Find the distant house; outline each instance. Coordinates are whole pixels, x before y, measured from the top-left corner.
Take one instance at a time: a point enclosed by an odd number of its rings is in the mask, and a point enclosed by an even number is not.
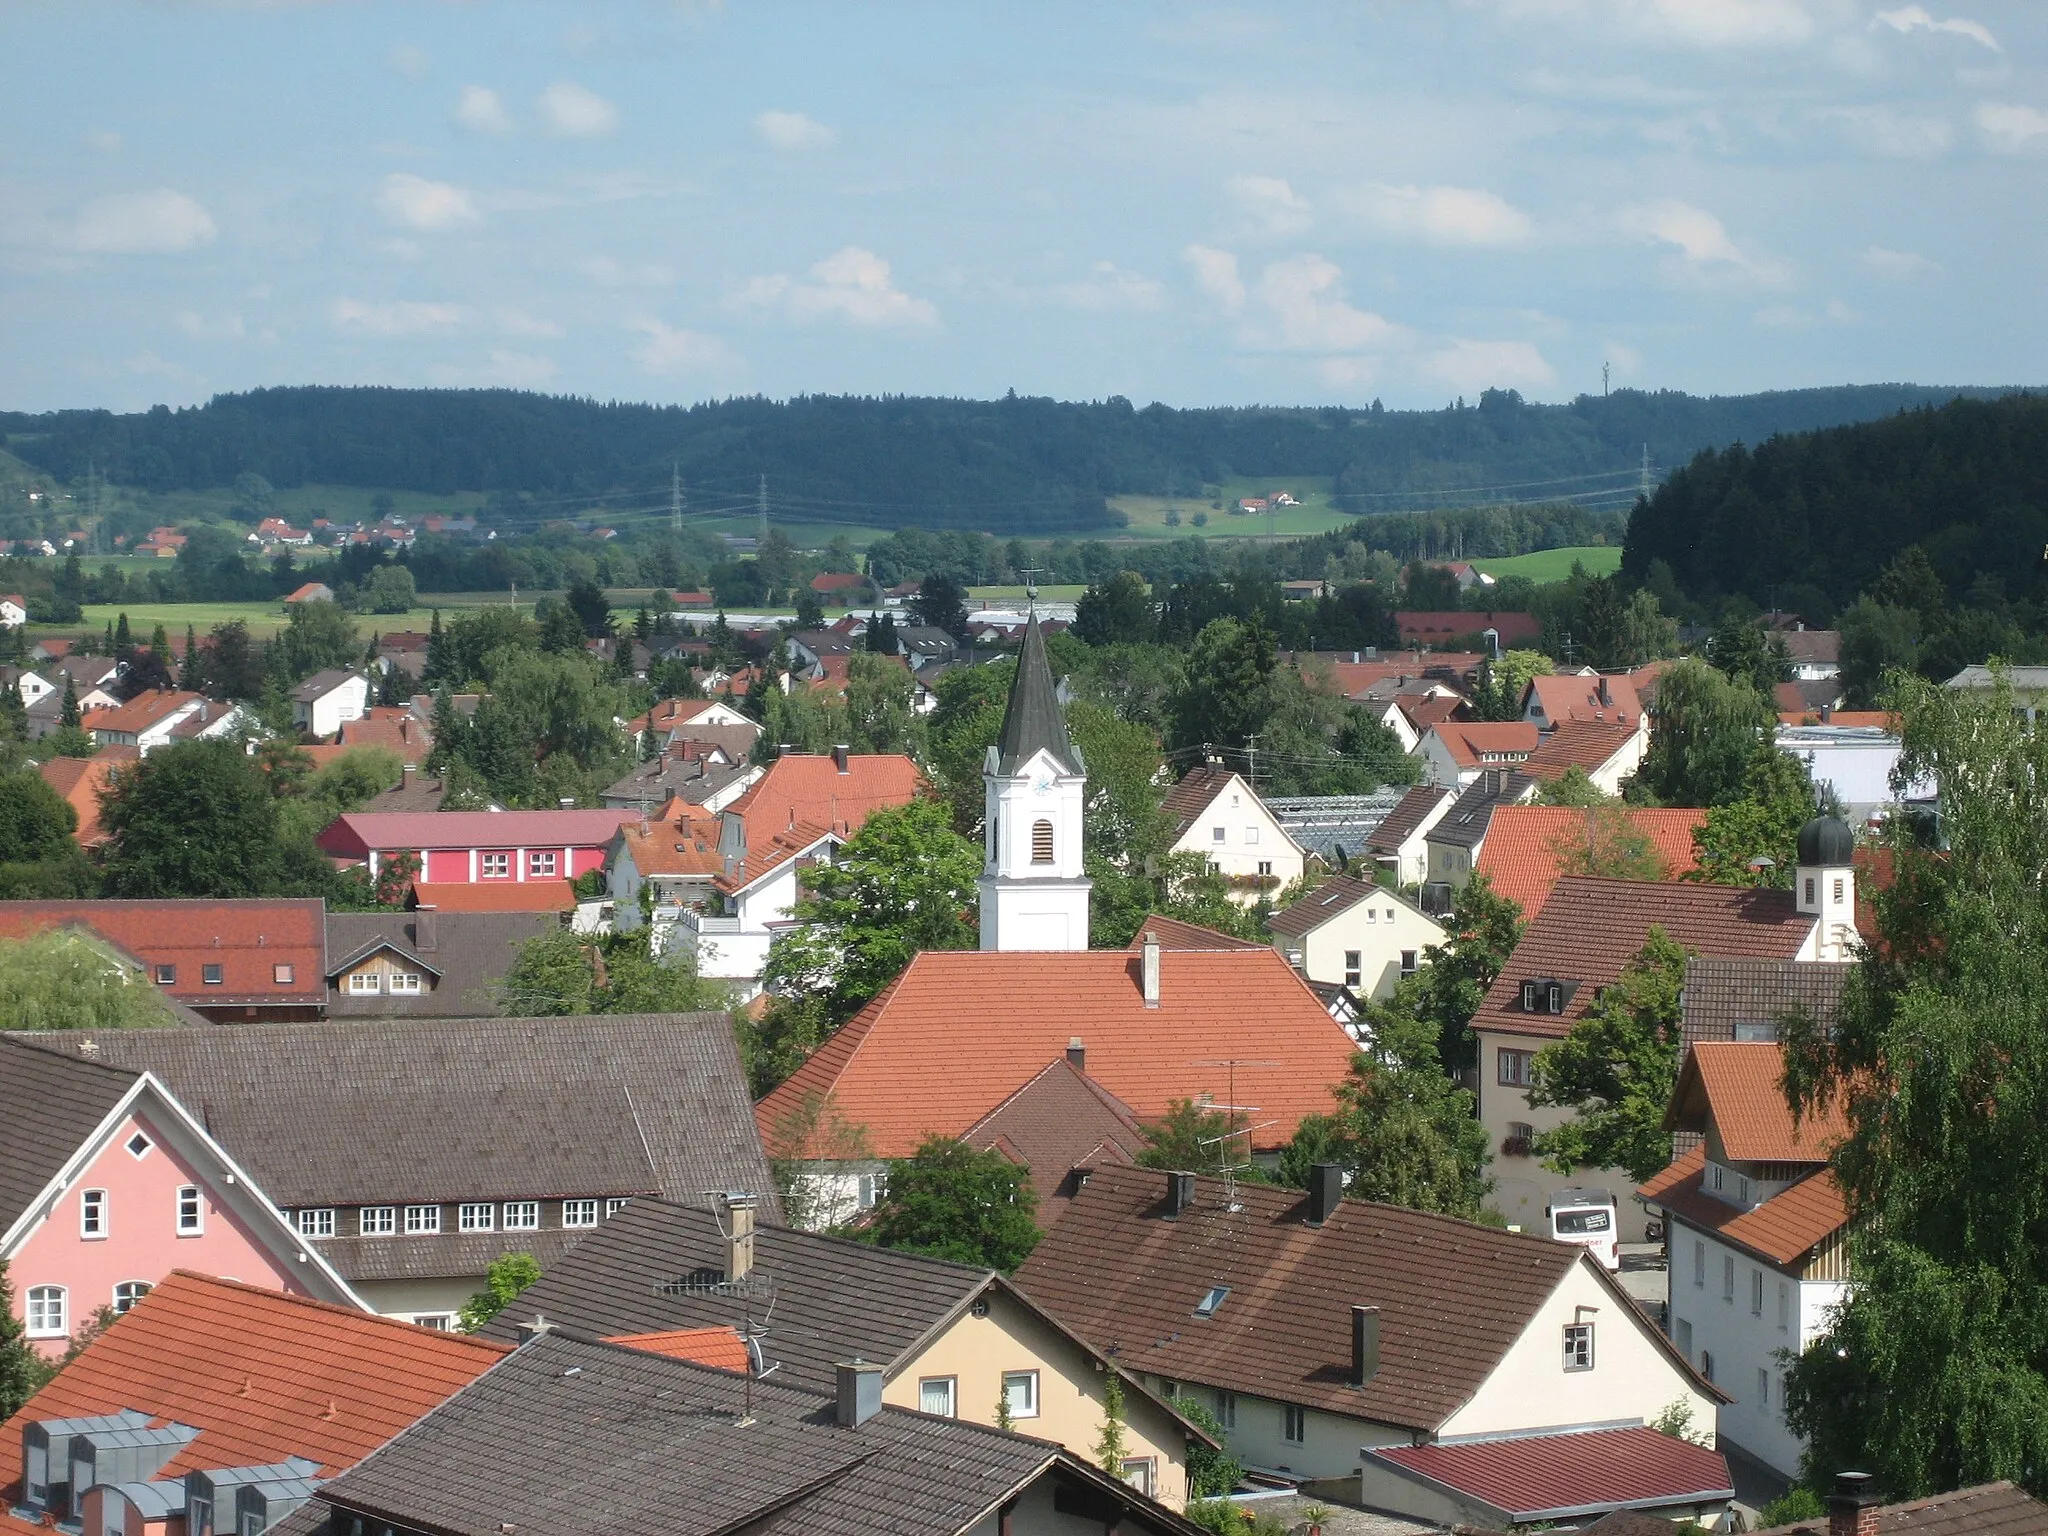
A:
[[[47,757],[36,766],[43,780],[73,807],[78,819],[73,838],[82,849],[92,850],[103,846],[109,835],[100,823],[101,799],[114,785],[122,771],[138,757],[107,748],[89,758]]]
[[[324,583],[315,581],[305,583],[284,598],[284,604],[287,608],[301,604],[315,602],[332,602],[336,599],[333,590]]]
[[[723,747],[737,745],[742,737],[723,735],[707,737],[700,734],[707,729],[743,733],[745,745],[736,756],[744,756],[760,733],[760,725],[732,706],[710,699],[665,699],[659,701],[646,713],[627,722],[627,732],[637,738],[651,729],[661,745],[673,745],[690,740],[710,740]]]
[[[186,536],[166,525],[155,528],[135,546],[135,553],[162,559],[175,558],[187,541]]]
[[[1427,835],[1458,797],[1454,791],[1440,784],[1421,784],[1409,789],[1368,838],[1364,846],[1365,856],[1376,866],[1391,873],[1400,886],[1419,886],[1427,876],[1428,860]]]
[[[1067,1051],[963,1132],[959,1139],[968,1146],[998,1151],[1029,1173],[1041,1225],[1049,1227],[1097,1167],[1135,1164],[1147,1145],[1141,1120],[1129,1107],[1084,1071],[1085,1048],[1071,1042]]]
[[[1792,680],[1796,682],[1818,681],[1836,678],[1840,676],[1840,632],[1833,630],[1808,630],[1801,624],[1798,628],[1781,633],[1792,663]]]
[[[840,604],[850,603],[871,588],[870,578],[857,573],[822,573],[812,578],[809,584],[810,590],[826,602]]]
[[[1542,675],[1531,679],[1523,694],[1522,718],[1547,733],[1567,721],[1631,724],[1641,723],[1645,710],[1632,677],[1625,674],[1599,674],[1588,671]]]
[[[1282,581],[1280,585],[1283,598],[1290,601],[1314,601],[1329,595],[1329,582],[1318,579],[1295,579]]]
[[[177,1268],[226,1269],[258,1284],[354,1305],[358,1299],[332,1267],[312,1255],[244,1172],[195,1115],[148,1072],[40,1047],[46,1036],[0,1036],[0,1099],[7,1104],[6,1179],[0,1182],[0,1258],[8,1267],[15,1313],[38,1352],[58,1356],[101,1306],[125,1313]]]
[[[1539,789],[1536,780],[1507,768],[1489,768],[1478,773],[1424,833],[1426,875],[1423,890],[1424,901],[1431,911],[1449,911],[1457,892],[1467,884],[1480,861],[1495,814],[1500,808],[1527,803]]]
[[[366,706],[358,718],[342,720],[335,733],[335,744],[344,748],[372,747],[390,751],[406,766],[415,767],[427,760],[434,748],[430,722],[421,721],[409,708],[398,706]]]
[[[841,747],[822,755],[783,753],[770,763],[761,778],[723,811],[720,851],[735,870],[759,845],[794,827],[808,824],[849,838],[877,811],[909,804],[930,787],[914,761],[902,753],[859,754]]]
[[[1403,645],[1418,645],[1431,650],[1447,650],[1477,638],[1482,652],[1497,655],[1509,649],[1531,648],[1541,643],[1542,622],[1530,613],[1456,610],[1452,611],[1410,611],[1398,611],[1394,619]]]
[[[1470,591],[1476,587],[1496,585],[1496,578],[1480,570],[1468,562],[1451,561],[1443,567],[1453,575],[1461,591]]]
[[[1635,773],[1647,754],[1650,738],[1649,717],[1639,713],[1630,721],[1595,721],[1569,718],[1556,724],[1523,762],[1522,771],[1542,782],[1553,782],[1577,767],[1594,787],[1609,796],[1619,796],[1625,780]]]
[[[326,917],[326,1012],[329,1018],[384,1017],[483,1017],[504,1004],[503,981],[526,941],[560,930],[559,917],[554,912],[463,912],[443,910],[430,904],[410,912],[328,913]]]
[[[0,628],[17,628],[26,623],[28,619],[28,612],[25,598],[18,594],[0,595]]]
[[[764,769],[748,760],[745,750],[737,745],[748,734],[734,727],[701,727],[699,735],[731,735],[737,756],[699,740],[684,743],[677,749],[664,745],[656,755],[604,789],[601,798],[606,807],[662,816],[671,798],[714,818],[762,776]]]
[[[656,910],[657,932],[687,955],[700,976],[729,984],[744,1001],[758,994],[771,942],[788,924],[801,891],[802,870],[830,859],[848,834],[801,820],[765,837],[749,836],[746,854],[735,858],[721,849],[710,856],[720,870],[709,879],[711,898],[697,904]],[[671,856],[652,840],[657,824],[635,850],[634,873],[640,873],[638,859],[643,853],[650,865],[673,864],[671,874],[679,889],[698,887],[694,871],[704,856],[697,853],[694,838],[678,839],[685,847]],[[730,835],[735,811],[726,811],[721,837]]]
[[[1449,788],[1463,789],[1488,770],[1519,769],[1536,749],[1540,739],[1538,727],[1528,722],[1491,722],[1442,720],[1430,726],[1421,736],[1412,755],[1421,761],[1424,780]]]
[[[1839,799],[1852,820],[1860,821],[1894,803],[1895,797],[1890,778],[1904,747],[1896,722],[1887,716],[1851,715],[1836,710],[1825,723],[1779,724],[1773,737],[1779,749],[1803,763],[1815,785],[1827,787]],[[1925,777],[1905,789],[1908,801],[1932,800],[1935,792],[1932,780]]]
[[[292,694],[294,727],[323,739],[337,734],[344,722],[359,719],[368,705],[369,681],[360,672],[344,669],[329,669],[318,672],[297,685]]]
[[[552,914],[559,926],[568,926],[581,905],[574,882],[559,878],[518,881],[415,883],[407,899],[409,908],[416,910],[436,910],[443,913],[501,913]]]
[[[1559,879],[1575,864],[1581,870],[1597,858],[1610,855],[1617,843],[1640,838],[1645,850],[1662,863],[1664,879],[1677,879],[1695,868],[1693,836],[1705,813],[1699,810],[1605,807],[1595,810],[1505,803],[1494,808],[1475,863],[1476,873],[1486,875],[1495,892],[1519,904],[1526,922],[1541,913]]]
[[[1229,883],[1232,900],[1249,905],[1284,888],[1301,877],[1304,865],[1303,851],[1243,777],[1216,761],[1192,768],[1165,796],[1161,808],[1170,823],[1172,853],[1197,853]]]
[[[619,824],[631,814],[625,811],[568,809],[551,811],[396,813],[357,812],[340,816],[319,835],[318,846],[335,858],[366,863],[373,878],[387,856],[409,852],[420,859],[420,879],[430,883],[507,883],[574,879],[602,866],[604,852]]]
[[[1310,981],[1347,987],[1358,999],[1391,997],[1397,982],[1420,969],[1424,949],[1445,942],[1446,930],[1401,894],[1351,876],[1332,877],[1268,922],[1274,948]]]
[[[174,689],[145,691],[122,703],[83,714],[81,725],[99,747],[132,747],[145,758],[154,749],[180,741],[217,738],[231,734],[244,724],[247,717],[239,705],[219,703],[195,692]]]
[[[657,931],[663,938],[681,906],[714,900],[718,881],[726,870],[718,849],[719,823],[715,813],[692,814],[692,809],[678,799],[674,818],[622,822],[606,854],[607,889],[615,907],[614,925],[621,933],[641,926],[641,891],[649,886]]]

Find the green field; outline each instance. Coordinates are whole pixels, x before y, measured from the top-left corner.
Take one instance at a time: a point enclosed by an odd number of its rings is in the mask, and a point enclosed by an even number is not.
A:
[[[220,603],[141,602],[85,605],[83,624],[31,626],[31,633],[61,635],[100,631],[126,613],[135,640],[145,643],[154,625],[163,624],[175,648],[182,648],[184,631],[189,626],[202,635],[217,625],[241,619],[255,636],[266,639],[287,624],[281,602]],[[504,594],[428,594],[422,601],[427,604],[403,614],[363,614],[355,616],[355,625],[362,635],[406,630],[426,632],[434,607],[439,607],[445,621],[453,613],[507,600]],[[526,593],[521,595],[522,605],[531,600]]]
[[[969,599],[1001,602],[1010,601],[1023,602],[1027,594],[1024,585],[989,585],[968,588]],[[1082,584],[1048,584],[1038,587],[1039,599],[1049,602],[1076,602],[1088,588]]]
[[[1329,477],[1280,476],[1257,479],[1235,479],[1205,488],[1203,494],[1168,497],[1131,495],[1110,498],[1109,505],[1130,519],[1121,536],[1131,538],[1235,538],[1298,537],[1326,532],[1349,525],[1355,518],[1332,507],[1330,500],[1332,481]],[[1301,501],[1299,506],[1281,509],[1271,515],[1236,515],[1232,510],[1242,498],[1263,496],[1284,489]],[[1166,522],[1168,511],[1178,511],[1181,521],[1177,527]],[[1192,520],[1197,512],[1207,514],[1206,526],[1196,527]]]
[[[1577,546],[1542,551],[1514,557],[1473,559],[1470,563],[1484,573],[1498,577],[1524,576],[1539,584],[1561,581],[1570,575],[1574,563],[1582,563],[1589,573],[1596,576],[1610,574],[1619,568],[1623,551],[1617,546]]]

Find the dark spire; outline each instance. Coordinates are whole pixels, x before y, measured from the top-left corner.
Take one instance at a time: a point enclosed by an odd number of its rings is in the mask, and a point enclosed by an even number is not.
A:
[[[1068,735],[1037,618],[1034,612],[1028,620],[1016,674],[997,744],[997,774],[1013,775],[1039,750],[1047,751],[1068,773],[1081,774],[1086,770]]]

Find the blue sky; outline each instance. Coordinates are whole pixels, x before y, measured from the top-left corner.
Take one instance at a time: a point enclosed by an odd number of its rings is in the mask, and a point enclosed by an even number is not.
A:
[[[2014,384],[2043,379],[2048,138],[2048,4],[2024,0],[1405,0],[1340,4],[670,4],[68,3],[5,10],[8,89],[0,95],[0,407],[142,407],[270,383],[508,384],[611,398],[689,401],[752,392],[1025,393],[1172,403],[1440,403],[1494,384],[1555,400],[1613,383],[1717,393],[1851,381]]]

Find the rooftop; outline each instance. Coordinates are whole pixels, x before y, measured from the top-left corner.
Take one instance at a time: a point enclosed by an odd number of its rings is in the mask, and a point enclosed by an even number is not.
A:
[[[1705,813],[1689,809],[1604,808],[1593,810],[1528,805],[1500,806],[1493,813],[1475,870],[1488,876],[1496,892],[1516,901],[1531,921],[1542,910],[1561,875],[1577,861],[1580,869],[1589,853],[1611,849],[1619,838],[1640,836],[1663,865],[1664,878],[1673,879],[1696,867],[1692,833]]]
[[[150,690],[137,695],[121,705],[88,712],[82,723],[88,731],[139,735],[182,710],[199,705],[204,697],[196,692],[180,690]]]
[[[1666,1117],[1667,1129],[1703,1132],[1711,1125],[1728,1162],[1822,1163],[1850,1128],[1838,1104],[1800,1117],[1793,1115],[1783,1085],[1785,1063],[1783,1049],[1774,1042],[1699,1042],[1686,1054]]]
[[[1201,763],[1190,769],[1164,796],[1160,809],[1172,824],[1175,839],[1185,834],[1217,798],[1235,782],[1240,784],[1245,795],[1253,793],[1232,769],[1218,763]]]
[[[926,788],[926,781],[914,762],[904,754],[849,754],[842,770],[834,756],[786,753],[768,765],[762,777],[726,809],[726,814],[739,817],[745,825],[749,846],[803,822],[850,836],[876,811],[907,804]]]
[[[319,699],[354,681],[362,680],[362,673],[351,669],[327,669],[315,673],[301,682],[293,689],[292,696],[296,702],[309,703]]]
[[[603,846],[630,812],[616,809],[560,809],[532,811],[355,812],[342,815],[321,834],[321,846],[340,841],[341,833],[371,850],[404,850],[586,846]]]
[[[1547,781],[1560,777],[1573,766],[1589,774],[1603,768],[1634,743],[1642,731],[1640,714],[1628,722],[1568,719],[1555,726],[1526,760],[1525,769],[1531,776]]]
[[[436,985],[416,996],[353,996],[341,987],[331,991],[327,1005],[329,1018],[442,1016],[485,1017],[500,1003],[502,981],[526,941],[557,930],[559,923],[549,912],[462,912],[437,910],[429,912],[329,913],[326,918],[327,975],[335,978],[347,958],[379,943],[391,943],[416,956],[439,973]]]
[[[1369,898],[1385,897],[1389,903],[1409,904],[1406,899],[1374,882],[1341,874],[1327,880],[1290,907],[1272,917],[1268,925],[1272,933],[1287,937],[1302,937]]]
[[[1071,742],[1045,650],[1043,631],[1034,612],[1027,624],[1014,677],[996,744],[998,774],[1015,774],[1041,750],[1069,774],[1085,773],[1083,761]]]
[[[974,1148],[994,1148],[1028,1171],[1038,1205],[1040,1226],[1049,1225],[1057,1213],[1054,1203],[1071,1197],[1078,1187],[1076,1172],[1107,1164],[1133,1164],[1146,1145],[1139,1117],[1064,1055],[1048,1064],[1005,1100],[961,1134],[961,1140]]]
[[[1537,726],[1528,722],[1441,721],[1430,727],[1428,734],[1434,734],[1459,768],[1476,768],[1488,761],[1524,759],[1537,748],[1540,738]]]
[[[324,998],[324,903],[318,898],[250,898],[58,901],[0,901],[0,937],[18,937],[73,923],[88,928],[152,966],[170,966],[173,978],[161,990],[196,1006],[277,1005],[312,1008]],[[210,968],[218,981],[207,980]]]
[[[1582,672],[1551,674],[1532,678],[1525,696],[1525,713],[1531,704],[1540,709],[1542,721],[1547,728],[1566,720],[1636,723],[1645,711],[1631,674],[1590,674]]]
[[[1498,768],[1483,771],[1459,793],[1453,803],[1426,833],[1426,842],[1470,850],[1481,846],[1489,833],[1493,818],[1499,809],[1524,801],[1536,790],[1536,781],[1512,769]]]
[[[575,911],[578,901],[573,883],[566,879],[476,882],[415,882],[409,901],[416,908],[432,907],[443,913],[552,913],[558,916]]]
[[[1995,1481],[1910,1501],[1879,1506],[1874,1511],[1878,1536],[2036,1536],[2048,1527],[2048,1507],[2008,1481]],[[1828,1536],[1829,1522],[1825,1518],[1772,1528],[1756,1536]]]
[[[1401,1468],[1416,1480],[1453,1490],[1487,1504],[1515,1524],[1567,1519],[1617,1508],[1704,1504],[1732,1499],[1735,1490],[1723,1455],[1646,1426],[1549,1435],[1518,1436],[1474,1441],[1370,1448],[1366,1453]]]
[[[0,1232],[8,1231],[133,1088],[140,1074],[73,1057],[58,1056],[0,1036],[0,1102],[11,1107],[0,1119]]]
[[[695,877],[708,881],[724,873],[724,862],[718,851],[719,825],[717,817],[683,816],[671,821],[627,822],[619,827],[613,847],[628,856],[643,878],[657,875]]]
[[[1742,1038],[1776,1038],[1782,1018],[1796,1009],[1822,1021],[1831,1018],[1854,964],[1804,963],[1782,960],[1696,956],[1688,960],[1682,1000],[1684,1042],[1689,1045],[1704,1041],[1732,1041]]]
[[[1453,791],[1439,785],[1418,784],[1407,791],[1374,831],[1365,846],[1368,853],[1393,855],[1402,844],[1429,820],[1430,816],[1454,796]]]
[[[1847,1224],[1848,1212],[1839,1186],[1826,1168],[1813,1172],[1750,1210],[1734,1205],[1700,1188],[1706,1160],[1705,1147],[1697,1144],[1641,1186],[1637,1192],[1646,1203],[1660,1207],[1688,1224],[1776,1265],[1794,1267]]]

